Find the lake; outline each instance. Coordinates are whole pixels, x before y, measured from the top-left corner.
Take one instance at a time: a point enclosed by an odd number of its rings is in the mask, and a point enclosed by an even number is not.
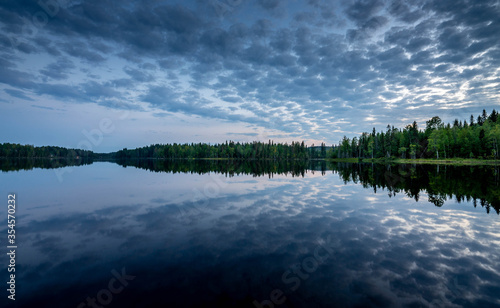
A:
[[[8,301],[6,291],[8,256],[4,253],[0,260],[4,288],[0,302],[3,307],[355,307],[500,307],[500,174],[498,166],[464,167],[425,165],[385,165],[330,163],[322,161],[300,162],[158,161],[80,163],[52,169],[51,164],[3,162],[0,177],[1,197],[4,204],[0,232],[5,252],[7,233],[7,195],[16,193],[16,302]]]

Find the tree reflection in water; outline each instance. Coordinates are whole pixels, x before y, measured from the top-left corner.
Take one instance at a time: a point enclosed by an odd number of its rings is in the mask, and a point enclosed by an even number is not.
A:
[[[109,161],[125,167],[131,166],[155,172],[203,174],[211,172],[224,174],[229,177],[242,174],[249,174],[255,176],[266,176],[270,178],[276,175],[290,175],[294,177],[304,177],[306,173],[314,173],[318,172],[323,175],[330,171],[339,175],[345,184],[349,182],[359,183],[366,188],[372,188],[375,193],[381,189],[387,191],[390,198],[401,192],[409,197],[419,201],[421,193],[427,194],[428,201],[439,207],[443,206],[445,201],[453,198],[458,202],[472,202],[475,207],[479,204],[489,213],[492,209],[500,215],[500,166],[463,166],[441,165],[347,163],[330,162],[323,160],[204,160],[188,160],[134,159],[132,160],[113,160]],[[49,169],[92,164],[93,160],[73,159],[1,159],[0,164],[0,169],[4,172],[37,168],[44,168]]]

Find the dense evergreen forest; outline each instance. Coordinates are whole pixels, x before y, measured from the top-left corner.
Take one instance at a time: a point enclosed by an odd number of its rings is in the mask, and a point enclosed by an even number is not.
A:
[[[328,158],[413,158],[449,158],[453,157],[487,159],[497,159],[499,155],[500,129],[500,121],[497,121],[499,115],[494,109],[489,116],[484,109],[483,113],[476,118],[472,114],[469,122],[456,120],[451,124],[444,124],[438,116],[434,117],[426,122],[425,130],[420,130],[416,121],[402,129],[398,129],[388,125],[386,132],[376,132],[375,128],[371,133],[362,133],[361,136],[350,139],[344,136],[339,145],[327,146],[323,143],[319,146],[307,147],[304,142],[280,143],[269,142],[237,143],[232,141],[220,144],[157,144],[132,150],[124,149],[112,154],[116,158],[120,159],[141,158],[165,158],[169,159],[184,158],[216,158],[239,159],[305,159]]]
[[[48,146],[36,147],[32,145],[24,145],[8,143],[0,144],[0,158],[4,157],[7,158],[59,158],[66,159],[85,158],[85,159],[93,157],[94,153],[91,151],[79,149],[69,149],[61,147],[53,146]]]
[[[124,149],[115,153],[115,158],[119,159],[142,158],[165,158],[169,159],[184,158],[216,158],[239,159],[302,159],[326,157],[326,146],[323,144],[318,151],[316,148],[309,148],[302,142],[292,142],[290,145],[286,143],[282,144],[271,141],[267,143],[260,142],[244,143],[230,141],[222,144],[204,144],[200,143],[182,144],[166,144],[164,145],[158,144],[131,150]]]
[[[398,129],[388,125],[386,132],[376,132],[374,128],[372,133],[364,133],[360,136],[350,139],[344,136],[340,143],[328,156],[334,158],[379,158],[383,157],[418,158],[447,158],[458,157],[462,158],[497,159],[499,155],[500,129],[500,121],[498,121],[498,114],[494,109],[489,116],[485,110],[476,119],[472,114],[469,122],[456,120],[451,124],[444,124],[441,119],[437,116],[427,121],[425,130],[419,130],[418,125],[414,122],[403,129]]]
[[[15,158],[57,158],[72,159],[76,158],[113,159],[157,158],[162,159],[204,158],[213,159],[247,159],[251,160],[264,159],[274,160],[338,158],[445,158],[499,159],[500,125],[498,114],[494,109],[489,116],[484,109],[482,114],[474,118],[472,114],[469,121],[456,119],[453,123],[444,124],[440,118],[436,116],[426,122],[425,130],[420,130],[416,121],[402,129],[388,125],[386,131],[378,132],[374,128],[371,133],[364,132],[359,136],[351,139],[344,136],[338,145],[326,146],[324,142],[319,146],[306,146],[303,141],[289,143],[260,142],[242,143],[230,141],[218,144],[191,143],[179,144],[157,144],[130,150],[126,148],[116,152],[105,154],[99,154],[84,150],[49,146],[39,147],[7,143],[0,144],[0,157]]]

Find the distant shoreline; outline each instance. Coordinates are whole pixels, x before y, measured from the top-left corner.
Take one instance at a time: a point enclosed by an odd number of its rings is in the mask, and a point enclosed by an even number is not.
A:
[[[479,165],[500,165],[500,160],[472,159],[453,158],[447,159],[439,159],[439,160],[431,158],[413,159],[389,158],[337,158],[291,159],[250,158],[168,158],[141,157],[126,158],[125,160],[188,160],[219,161],[253,161],[257,162],[262,161],[267,161],[298,160],[302,161],[313,160],[322,160],[330,162],[359,163],[395,164],[418,164],[441,165],[468,165],[472,166]],[[74,159],[81,160],[106,161],[111,160],[113,161],[120,160],[120,158],[106,157],[98,157],[98,155],[91,158],[73,157],[69,158],[65,157],[0,157],[0,159],[40,159],[57,160]]]

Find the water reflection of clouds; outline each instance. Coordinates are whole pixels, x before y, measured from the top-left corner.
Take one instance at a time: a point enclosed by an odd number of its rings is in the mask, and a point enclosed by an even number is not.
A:
[[[391,306],[413,305],[430,306],[477,305],[481,303],[500,304],[497,299],[500,277],[498,222],[483,213],[439,209],[429,204],[424,207],[403,196],[388,197],[352,184],[344,186],[337,176],[268,179],[264,178],[236,177],[227,180],[228,185],[216,196],[207,200],[201,212],[186,195],[178,199],[175,194],[185,194],[193,185],[201,188],[208,178],[191,175],[179,178],[186,186],[176,183],[179,190],[140,195],[140,188],[134,191],[143,202],[123,198],[120,206],[99,203],[100,208],[91,212],[74,210],[35,219],[18,229],[24,237],[25,252],[20,255],[26,278],[41,274],[53,283],[32,284],[33,289],[43,290],[43,285],[54,285],[58,281],[73,280],[59,274],[62,269],[77,276],[84,270],[88,272],[87,281],[98,280],[97,270],[103,268],[107,271],[124,264],[135,270],[143,285],[129,291],[131,295],[143,292],[167,292],[171,286],[182,297],[186,293],[216,294],[225,292],[235,296],[251,295],[257,299],[265,299],[274,288],[280,287],[289,299],[303,307],[315,303],[318,308],[336,303],[340,306],[368,305]],[[283,272],[312,254],[319,238],[336,252],[294,292],[280,279]],[[174,284],[178,280],[187,279],[189,292]],[[168,272],[171,280],[155,286],[164,272]],[[179,212],[179,207],[195,208],[191,211]],[[245,287],[241,286],[241,279],[245,280]]]

